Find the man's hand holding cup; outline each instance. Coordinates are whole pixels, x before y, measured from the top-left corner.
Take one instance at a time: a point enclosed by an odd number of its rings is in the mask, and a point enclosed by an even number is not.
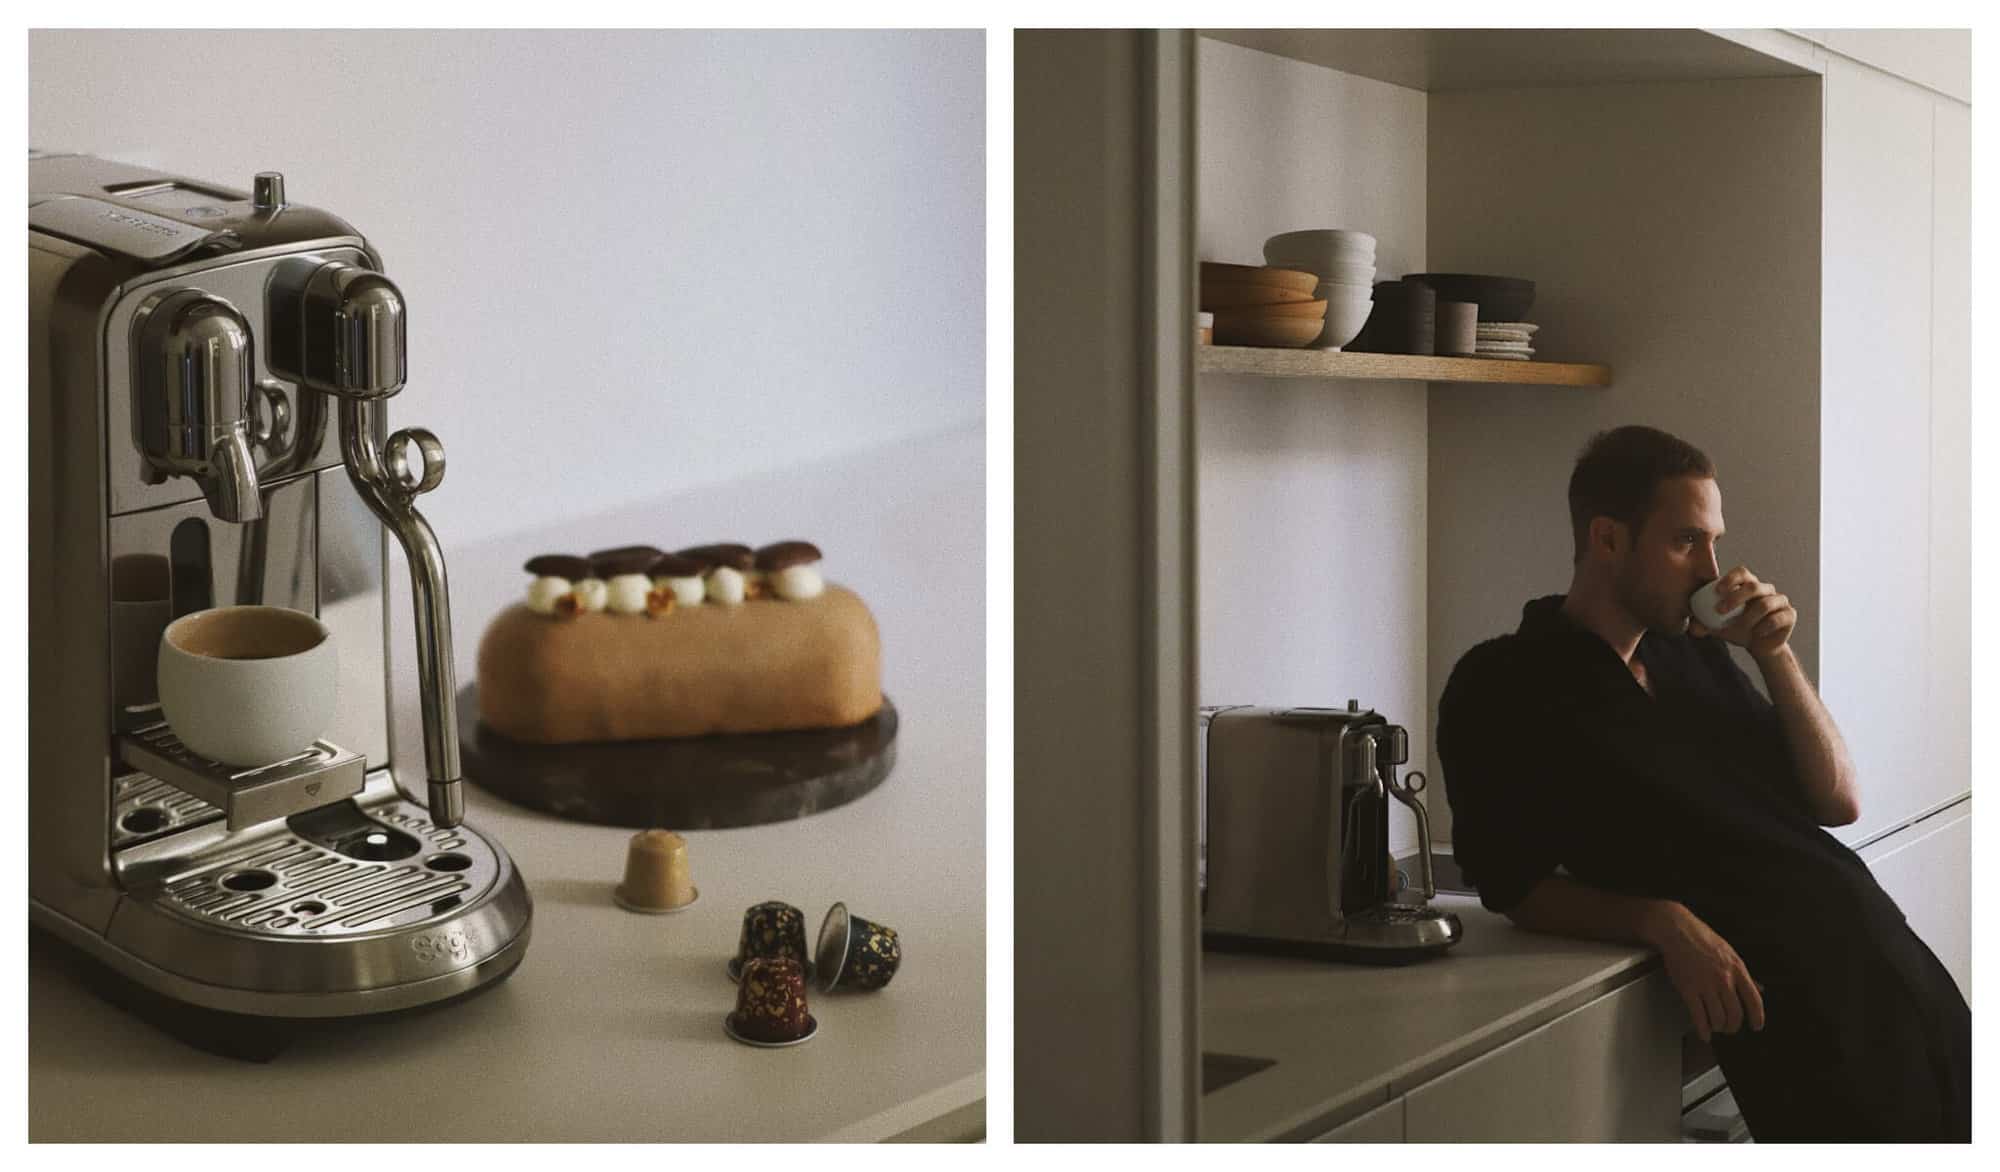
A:
[[[1747,649],[1754,658],[1763,659],[1784,650],[1798,617],[1788,598],[1740,564],[1698,590],[1690,597],[1690,634],[1696,637],[1718,636]]]

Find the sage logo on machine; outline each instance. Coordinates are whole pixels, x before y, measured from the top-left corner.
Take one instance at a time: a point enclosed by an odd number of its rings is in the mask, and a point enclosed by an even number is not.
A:
[[[479,945],[477,934],[468,930],[452,930],[420,934],[411,938],[411,947],[418,960],[426,963],[453,962],[462,964],[472,960]]]

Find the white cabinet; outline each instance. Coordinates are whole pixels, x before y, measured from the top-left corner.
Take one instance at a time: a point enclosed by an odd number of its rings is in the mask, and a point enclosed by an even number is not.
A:
[[[1401,1143],[1405,1137],[1405,1102],[1401,1097],[1385,1103],[1315,1139],[1314,1143]]]
[[[1969,1002],[1971,997],[1970,896],[1971,809],[1969,799],[1873,844],[1861,854],[1882,887],[1902,909],[1912,929],[1935,952]]]
[[[1408,1142],[1674,1141],[1679,1138],[1681,1102],[1681,1041],[1687,1018],[1664,973],[1657,971],[1411,1091],[1406,1095],[1405,1137]]]
[[[1933,125],[1938,98],[1910,84],[1836,57],[1828,62],[1825,84],[1820,546],[1820,692],[1847,740],[1858,774],[1863,818],[1840,834],[1850,842],[1966,792],[1964,737],[1941,723],[1956,709],[1948,694],[1966,688],[1964,675],[1951,679],[1937,653],[1964,636],[1948,629],[1964,595],[1954,591],[1957,555],[1939,546],[1963,546],[1970,533],[1933,532],[1934,520],[1955,521],[1950,502],[1967,494],[1963,463],[1951,462],[1952,437],[1936,437],[1934,412],[1942,403],[1948,421],[1964,402],[1966,386],[1940,386],[1934,376],[1934,250]],[[1933,461],[1939,444],[1947,448],[1944,464]]]
[[[1931,336],[1931,490],[1928,632],[1929,665],[1925,709],[1932,724],[1926,733],[1936,755],[1933,764],[1943,782],[1936,790],[1971,787],[1970,734],[1971,486],[1970,337],[1970,111],[1965,105],[1934,98]]]

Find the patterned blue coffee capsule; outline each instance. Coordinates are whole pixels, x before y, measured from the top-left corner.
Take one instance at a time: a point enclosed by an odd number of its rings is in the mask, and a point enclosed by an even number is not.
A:
[[[739,980],[744,962],[754,957],[788,958],[799,962],[810,978],[815,968],[806,948],[803,911],[782,901],[767,901],[748,908],[744,914],[737,953],[727,965],[731,981]]]
[[[898,970],[902,957],[899,938],[895,930],[851,914],[843,903],[835,903],[827,914],[818,937],[816,955],[823,989],[877,990],[887,985]]]

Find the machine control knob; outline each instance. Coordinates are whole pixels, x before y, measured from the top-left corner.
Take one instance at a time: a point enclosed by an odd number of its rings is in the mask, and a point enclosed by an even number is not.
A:
[[[256,210],[263,212],[273,212],[283,209],[286,205],[283,173],[271,171],[257,173],[253,180],[253,205]]]

